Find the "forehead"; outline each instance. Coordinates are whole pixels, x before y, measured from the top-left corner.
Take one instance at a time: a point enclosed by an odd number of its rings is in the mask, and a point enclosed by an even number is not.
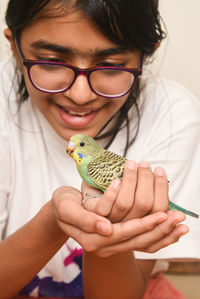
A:
[[[39,40],[45,41],[60,45],[66,45],[69,47],[75,48],[84,52],[84,49],[98,49],[110,47],[117,46],[112,42],[98,30],[86,16],[79,10],[74,10],[76,11],[68,12],[61,16],[55,16],[47,17],[43,16],[36,19],[25,28],[23,30],[21,34],[23,40],[26,40],[26,45],[27,43],[31,44],[36,42]]]

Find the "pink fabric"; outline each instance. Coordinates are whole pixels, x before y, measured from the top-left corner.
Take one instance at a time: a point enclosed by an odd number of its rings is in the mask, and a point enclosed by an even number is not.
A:
[[[68,297],[64,298],[56,297],[26,297],[22,299],[46,299],[44,298],[49,299],[85,299],[82,297]]]
[[[186,297],[177,290],[165,276],[163,273],[159,272],[152,276],[147,285],[147,287],[144,295],[142,299],[186,299]]]

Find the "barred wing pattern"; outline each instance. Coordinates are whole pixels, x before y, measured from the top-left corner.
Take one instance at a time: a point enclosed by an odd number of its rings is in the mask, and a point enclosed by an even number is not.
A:
[[[105,191],[111,182],[113,180],[118,178],[121,179],[123,175],[124,167],[125,163],[127,159],[107,150],[105,150],[103,154],[89,163],[88,166],[88,174],[95,184],[97,184],[102,191]]]

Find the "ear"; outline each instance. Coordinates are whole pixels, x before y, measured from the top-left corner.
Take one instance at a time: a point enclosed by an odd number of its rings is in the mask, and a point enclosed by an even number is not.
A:
[[[16,45],[14,40],[13,37],[12,31],[8,28],[7,27],[4,31],[4,35],[8,41],[10,45],[10,47],[14,56],[18,62],[20,60],[18,52],[16,48]]]
[[[155,45],[155,50],[157,50],[160,46],[161,42],[158,41]]]
[[[4,31],[4,35],[8,41],[9,42],[12,53],[16,60],[17,66],[20,71],[23,72],[23,70],[21,58],[16,47],[16,44],[14,38],[13,40],[13,35],[12,31],[8,28],[7,27]]]

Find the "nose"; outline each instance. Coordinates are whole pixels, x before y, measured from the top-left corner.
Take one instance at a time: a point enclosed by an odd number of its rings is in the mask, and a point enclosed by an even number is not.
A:
[[[83,74],[79,74],[70,89],[69,89],[65,92],[64,93],[65,96],[70,98],[71,100],[77,104],[82,105],[88,102],[95,100],[97,97],[97,96],[91,89],[89,85],[87,77]]]

